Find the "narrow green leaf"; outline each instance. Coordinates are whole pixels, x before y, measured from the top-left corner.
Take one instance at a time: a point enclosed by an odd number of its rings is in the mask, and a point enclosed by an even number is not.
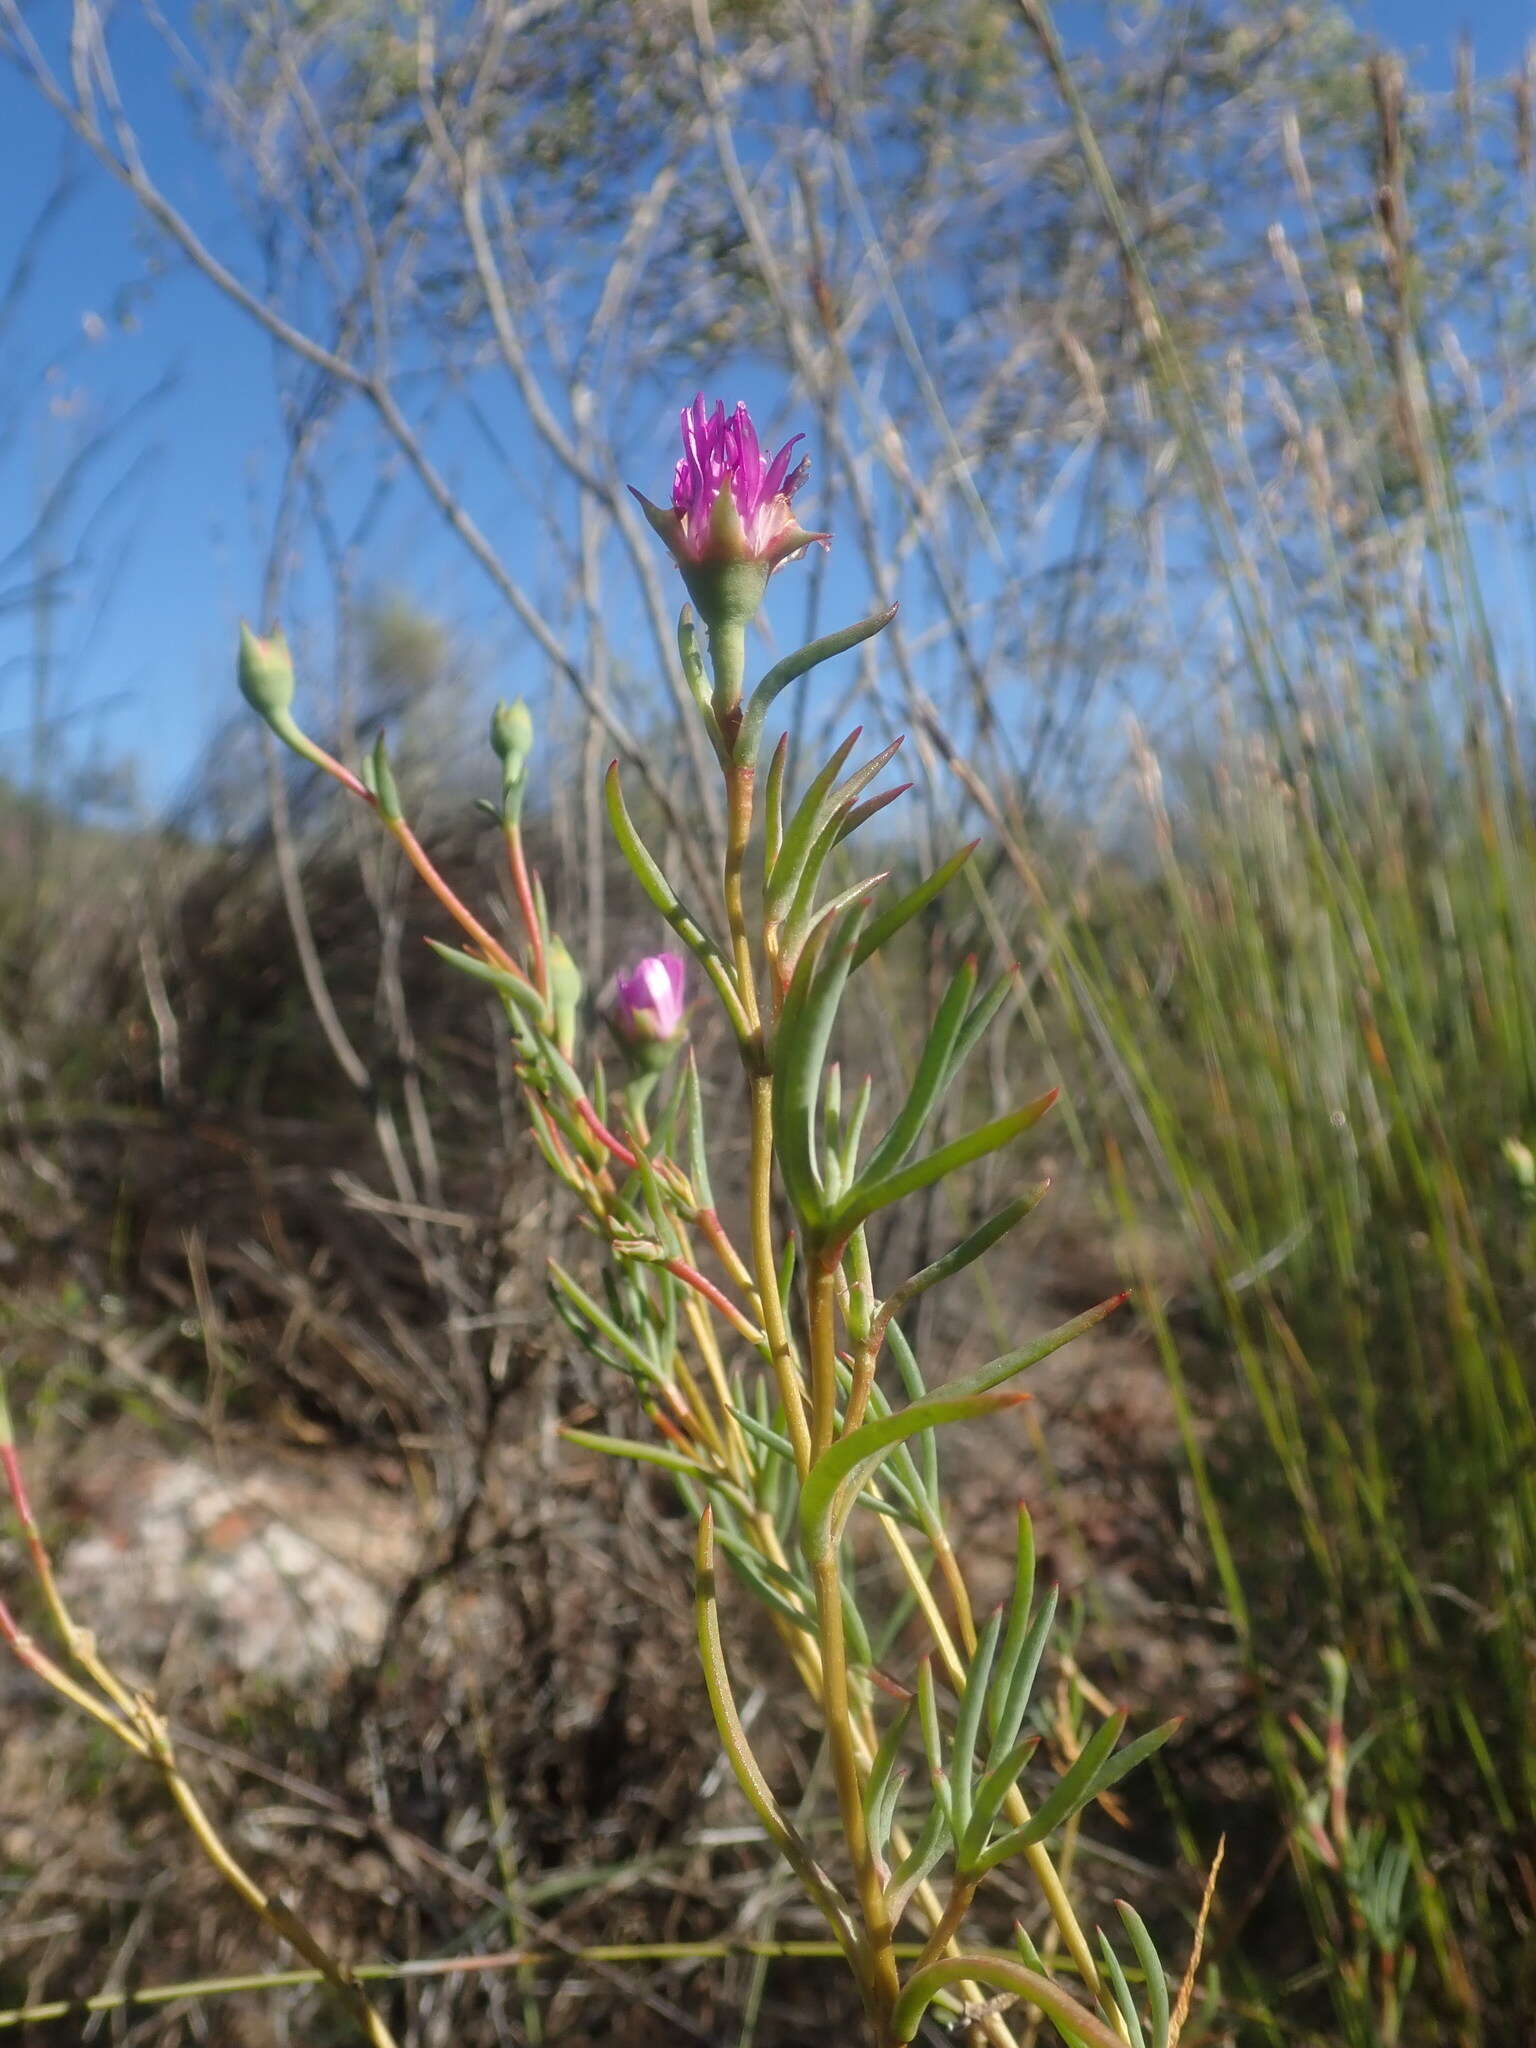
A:
[[[769,873],[777,863],[784,837],[784,797],[789,749],[789,736],[787,731],[781,735],[771,758],[764,785],[764,873]]]
[[[847,1654],[850,1664],[861,1669],[868,1669],[874,1661],[867,1630],[852,1588],[845,1574],[841,1581],[843,1616]]]
[[[893,1780],[902,1745],[911,1722],[914,1709],[913,1702],[908,1701],[902,1707],[883,1737],[871,1765],[863,1796],[863,1806],[867,1824],[871,1825]]]
[[[976,1746],[988,1692],[989,1680],[1001,1630],[1001,1611],[992,1613],[981,1632],[966,1674],[951,1744],[949,1768],[952,1786],[956,1833],[964,1840],[973,1803]]]
[[[636,1160],[633,1175],[640,1183],[651,1228],[665,1256],[682,1256],[683,1247],[671,1201],[661,1187],[654,1165],[653,1153],[660,1155],[663,1137],[659,1128],[651,1134],[646,1146],[632,1139],[630,1148]]]
[[[783,916],[785,950],[793,956],[816,918],[815,901],[826,864],[841,837],[856,796],[886,766],[902,742],[900,738],[855,771],[823,800],[816,822],[817,831],[808,851],[800,864],[789,909]],[[769,915],[776,916],[781,912],[781,899],[775,899]]]
[[[1009,1832],[978,1858],[971,1868],[982,1872],[1024,1849],[1039,1843],[1086,1805],[1093,1796],[1096,1774],[1105,1766],[1127,1722],[1128,1712],[1121,1708],[1094,1731],[1074,1761],[1025,1824]]]
[[[1023,1636],[1009,1674],[1006,1689],[996,1688],[994,1695],[998,1708],[995,1740],[1002,1745],[1012,1745],[1017,1739],[1027,1711],[1041,1660],[1054,1624],[1058,1601],[1057,1588],[1049,1590]]]
[[[751,1545],[720,1527],[716,1533],[718,1543],[730,1557],[734,1568],[756,1598],[802,1632],[815,1635],[815,1615],[790,1597],[774,1578],[787,1576],[779,1573],[770,1578],[771,1566]]]
[[[1146,2040],[1137,2009],[1123,1966],[1103,1930],[1097,1931],[1104,1968],[1116,2003],[1125,2023],[1126,2037],[1130,2048],[1146,2048]]]
[[[851,807],[842,818],[837,829],[835,843],[842,844],[871,819],[910,791],[914,785],[910,780],[878,793]]]
[[[1036,1557],[1032,1520],[1022,1499],[1016,1507],[1016,1560],[1013,1588],[1009,1606],[1009,1622],[1003,1640],[993,1684],[989,1712],[989,1724],[996,1739],[1002,1703],[1006,1700],[1028,1630],[1034,1592]]]
[[[1044,1971],[1046,1966],[1040,1952],[1024,1924],[1020,1921],[1015,1923],[1014,1930],[1015,1944],[1024,1963],[1033,1970]]]
[[[1129,1298],[1122,1292],[1105,1300],[1041,1337],[952,1382],[944,1391],[974,1393],[991,1389],[1016,1376],[1102,1322]]]
[[[1006,1146],[1035,1125],[1054,1103],[1060,1091],[1053,1089],[1022,1108],[982,1126],[876,1181],[863,1174],[827,1223],[829,1230],[840,1236],[887,1207]]]
[[[1026,1824],[993,1844],[976,1866],[983,1872],[1021,1850],[1038,1843],[1166,1743],[1179,1725],[1177,1719],[1160,1725],[1116,1754],[1111,1754],[1128,1717],[1121,1709],[1097,1730],[1074,1763]]]
[[[862,1133],[872,1099],[873,1085],[871,1076],[865,1075],[846,1124],[841,1141],[841,1161],[845,1178],[852,1177]]]
[[[817,1110],[824,1064],[852,957],[852,941],[828,923],[822,944],[807,947],[796,969],[775,1036],[773,1111],[775,1150],[786,1191],[802,1222],[814,1230],[823,1217],[822,1181],[817,1159]]]
[[[1099,1775],[1094,1785],[1092,1797],[1096,1798],[1123,1778],[1167,1743],[1182,1725],[1182,1717],[1175,1717],[1149,1731],[1117,1753]]]
[[[1014,989],[1017,979],[1016,970],[1011,970],[993,982],[977,1001],[968,1016],[956,1042],[953,1057],[953,1071],[959,1073]]]
[[[875,872],[858,880],[819,907],[806,935],[811,936],[822,926],[828,923],[850,905],[863,899],[868,900],[888,877],[889,870]],[[798,956],[800,941],[791,942],[786,934],[785,955],[792,959]]]
[[[860,942],[855,961],[855,968],[865,963],[937,896],[970,860],[980,842],[976,840],[961,848],[871,923]]]
[[[1167,1979],[1155,1945],[1141,1916],[1125,1901],[1116,1901],[1117,1909],[1135,1950],[1147,1991],[1152,2034],[1151,2048],[1169,2048],[1170,2010]]]
[[[643,1383],[656,1384],[661,1376],[657,1360],[645,1352],[637,1342],[557,1261],[550,1259],[547,1263],[547,1272],[552,1284],[622,1356],[629,1360]]]
[[[927,1519],[936,1509],[936,1484],[927,1483],[919,1472],[908,1442],[893,1447],[883,1469],[883,1483],[910,1507],[920,1526],[927,1526]],[[876,1382],[869,1389],[868,1414],[876,1419],[891,1414],[891,1404]],[[839,1360],[837,1371],[840,1387],[846,1396],[852,1384],[853,1374],[848,1366]],[[932,1449],[932,1431],[923,1432],[921,1441],[924,1448]]]
[[[904,1332],[894,1322],[887,1330],[887,1343],[908,1401],[915,1402],[926,1398],[930,1391],[923,1377],[920,1366]]]
[[[386,738],[382,729],[377,735],[373,749],[362,763],[361,778],[365,787],[374,798],[380,818],[388,825],[402,822],[403,812],[389,757]]]
[[[679,1149],[677,1141],[678,1129],[684,1108],[684,1086],[681,1079],[666,1092],[661,1110],[653,1119],[648,1142],[648,1151],[653,1160],[675,1157]],[[687,1064],[683,1061],[675,1071],[681,1076]]]
[[[801,1534],[807,1557],[818,1562],[830,1555],[861,1489],[896,1445],[921,1431],[953,1421],[976,1419],[1012,1407],[1021,1397],[1012,1393],[967,1395],[957,1400],[942,1392],[912,1404],[894,1414],[866,1421],[860,1428],[834,1442],[813,1465],[805,1480],[801,1501]]]
[[[718,725],[714,715],[711,688],[700,646],[692,606],[684,604],[678,618],[677,642],[680,661],[690,694],[703,714],[706,727],[710,733],[722,762],[728,759],[720,740]]]
[[[930,1776],[935,1781],[945,1777],[944,1762],[945,1753],[931,1658],[926,1655],[919,1661],[916,1690],[919,1725],[924,1753]],[[946,1779],[942,1802],[946,1821],[951,1813],[951,1803]]]
[[[752,1034],[729,966],[718,947],[684,905],[639,836],[624,803],[617,761],[610,764],[605,780],[606,808],[614,838],[646,896],[698,961],[713,984],[740,1040],[745,1042]]]
[[[960,1868],[972,1869],[985,1849],[992,1825],[1003,1803],[1039,1744],[1039,1737],[1032,1734],[1007,1748],[988,1769],[977,1785],[970,1815],[957,1855]]]
[[[956,1274],[985,1254],[1033,1211],[1049,1189],[1050,1181],[1042,1180],[1024,1195],[1007,1204],[951,1249],[905,1282],[881,1305],[878,1315],[882,1322],[901,1315],[912,1302],[933,1287]]]
[[[786,1461],[792,1465],[794,1461],[793,1448],[787,1436],[768,1425],[743,1407],[736,1407],[731,1411],[747,1436],[768,1452],[773,1459]]]
[[[715,1206],[709,1170],[701,1089],[694,1049],[689,1046],[684,1063],[683,1092],[688,1150],[688,1170],[691,1187],[700,1207],[712,1211]]]
[[[898,1923],[916,1889],[941,1859],[947,1844],[949,1833],[948,1820],[941,1801],[936,1797],[930,1808],[923,1827],[908,1854],[896,1867],[886,1888],[886,1900],[893,1924]]]
[[[764,902],[769,921],[780,920],[798,884],[803,867],[817,833],[824,804],[845,763],[862,734],[863,726],[857,726],[848,734],[817,773],[783,831],[778,853],[765,871]]]
[[[883,629],[895,616],[898,608],[894,603],[886,609],[828,635],[824,635],[781,659],[769,670],[750,695],[734,755],[738,762],[755,760],[768,710],[784,689],[813,668],[858,645]]]
[[[733,1505],[749,1513],[753,1504],[732,1483],[668,1446],[651,1442],[616,1438],[571,1427],[561,1427],[559,1433],[564,1441],[602,1455],[650,1465],[673,1473],[730,1498]]]
[[[968,956],[954,974],[939,1005],[903,1107],[863,1166],[860,1181],[877,1182],[903,1164],[919,1141],[952,1071],[951,1056],[967,1014],[977,979],[976,958]]]
[[[486,961],[478,959],[464,951],[429,938],[427,944],[443,960],[465,974],[494,988],[534,1023],[547,1026],[548,1020],[544,1002],[531,984]]]
[[[781,1308],[787,1323],[790,1315],[791,1298],[798,1253],[797,1245],[793,1236],[787,1236],[781,1252],[776,1276]]]
[[[910,1775],[908,1766],[903,1765],[892,1773],[884,1789],[880,1802],[871,1810],[867,1824],[871,1846],[875,1854],[883,1859],[886,1853],[901,1794]]]
[[[886,1327],[886,1347],[895,1365],[908,1401],[913,1402],[926,1398],[928,1390],[915,1355],[900,1326],[891,1321]],[[920,1459],[922,1492],[931,1513],[937,1516],[941,1512],[939,1500],[939,1452],[936,1432],[928,1429],[909,1442],[915,1464]]]

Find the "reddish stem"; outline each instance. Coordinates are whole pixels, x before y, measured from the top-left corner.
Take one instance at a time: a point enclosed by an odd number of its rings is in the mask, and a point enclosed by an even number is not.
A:
[[[4,1600],[0,1598],[0,1636],[23,1663],[35,1669],[34,1655],[29,1655],[33,1648],[30,1639],[20,1627]]]
[[[588,1098],[584,1095],[578,1097],[573,1105],[578,1115],[595,1137],[623,1164],[633,1169],[638,1166],[638,1160],[634,1152],[612,1133],[602,1121]]]
[[[754,1284],[750,1273],[726,1232],[717,1212],[711,1208],[701,1208],[696,1211],[695,1223],[736,1285],[751,1291]]]
[[[359,778],[325,750],[312,741],[307,741],[306,758],[330,775],[352,794],[377,810],[377,800]]]
[[[683,1431],[658,1409],[652,1409],[651,1420],[658,1431],[678,1448],[691,1456],[695,1453],[696,1446]]]
[[[34,1569],[45,1585],[51,1578],[51,1568],[32,1509],[15,1442],[0,1443],[0,1464]]]
[[[520,827],[508,825],[504,832],[514,890],[527,933],[534,982],[541,997],[548,998],[547,970],[542,933],[523,850]]]
[[[442,877],[411,829],[403,820],[387,821],[390,830],[418,875],[463,930],[495,965],[519,979],[525,979],[515,961],[502,945],[474,915]]]
[[[0,1443],[0,1464],[19,1519],[25,1531],[35,1532],[35,1522],[14,1442]]]
[[[739,1334],[754,1342],[761,1341],[762,1333],[754,1331],[746,1318],[724,1292],[696,1268],[680,1258],[670,1258],[662,1262],[665,1270],[690,1287],[719,1311]]]

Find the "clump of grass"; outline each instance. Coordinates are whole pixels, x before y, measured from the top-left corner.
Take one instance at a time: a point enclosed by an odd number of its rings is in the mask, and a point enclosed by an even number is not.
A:
[[[1240,662],[1229,702],[1171,765],[1139,747],[1138,858],[1100,869],[1091,909],[1066,901],[1015,833],[1012,866],[1048,927],[1054,1004],[1130,1114],[1100,1128],[1137,1146],[1118,1182],[1129,1222],[1175,1213],[1199,1256],[1203,1347],[1234,1368],[1239,1399],[1189,1384],[1194,1354],[1145,1274],[1150,1318],[1188,1418],[1186,1443],[1223,1601],[1257,1684],[1263,1741],[1322,1958],[1303,1980],[1257,1992],[1269,2038],[1330,2022],[1342,2041],[1500,2041],[1529,1986],[1533,1699],[1536,1430],[1529,1357],[1533,1267],[1531,1138],[1536,1125],[1536,841],[1507,591],[1528,583],[1528,534],[1505,510],[1524,490],[1518,396],[1499,409],[1455,331],[1425,327],[1453,280],[1426,275],[1412,237],[1410,130],[1420,126],[1399,70],[1382,62],[1369,75],[1379,122],[1371,230],[1353,254],[1323,233],[1307,261],[1271,230],[1297,319],[1296,372],[1272,397],[1284,431],[1275,474],[1257,476],[1243,431],[1175,336],[1102,160],[1100,186],[1138,292],[1154,381],[1205,500]],[[1372,1855],[1321,1851],[1304,1738],[1287,1715],[1313,1688],[1320,1647],[1341,1658],[1363,1747],[1350,1755],[1351,1796]],[[1496,367],[1513,337],[1469,312]],[[1216,1396],[1227,1423],[1214,1442],[1191,1419]],[[1309,197],[1300,143],[1289,151],[1303,216]]]

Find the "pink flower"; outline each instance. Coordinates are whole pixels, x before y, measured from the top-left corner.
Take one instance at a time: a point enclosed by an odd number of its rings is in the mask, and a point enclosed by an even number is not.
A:
[[[669,1045],[680,1039],[684,1032],[686,969],[681,957],[669,952],[641,959],[631,972],[617,974],[607,1008],[608,1019],[618,1038],[628,1047],[637,1048],[649,1045]]]
[[[723,400],[710,412],[701,393],[681,416],[684,453],[676,468],[669,512],[649,503],[637,490],[634,494],[685,574],[690,569],[748,562],[765,566],[769,574],[783,562],[802,554],[813,540],[827,546],[831,536],[801,529],[790,502],[809,474],[808,457],[790,467],[792,453],[803,435],[794,436],[770,461],[765,458],[747,407],[740,403],[728,418]]]

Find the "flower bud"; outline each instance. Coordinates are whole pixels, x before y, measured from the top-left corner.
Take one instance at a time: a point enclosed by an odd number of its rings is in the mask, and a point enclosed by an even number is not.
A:
[[[584,985],[580,970],[558,934],[551,934],[546,950],[546,966],[556,1045],[563,1056],[569,1060],[574,1054],[577,1015]]]
[[[498,702],[492,714],[490,732],[491,746],[502,764],[502,821],[512,827],[519,823],[526,781],[527,765],[534,743],[534,727],[530,711],[522,697],[510,703]]]
[[[292,703],[295,691],[295,679],[291,656],[284,636],[279,629],[266,636],[255,635],[242,621],[237,669],[239,687],[247,703],[269,724],[287,712]]]
[[[534,743],[534,729],[531,714],[525,701],[520,696],[511,703],[498,702],[492,714],[490,734],[492,747],[508,773],[520,775],[524,770]]]
[[[686,1039],[686,966],[681,957],[671,952],[642,958],[631,971],[618,973],[603,1007],[608,1024],[626,1053],[640,1066],[657,1072],[668,1064]]]

